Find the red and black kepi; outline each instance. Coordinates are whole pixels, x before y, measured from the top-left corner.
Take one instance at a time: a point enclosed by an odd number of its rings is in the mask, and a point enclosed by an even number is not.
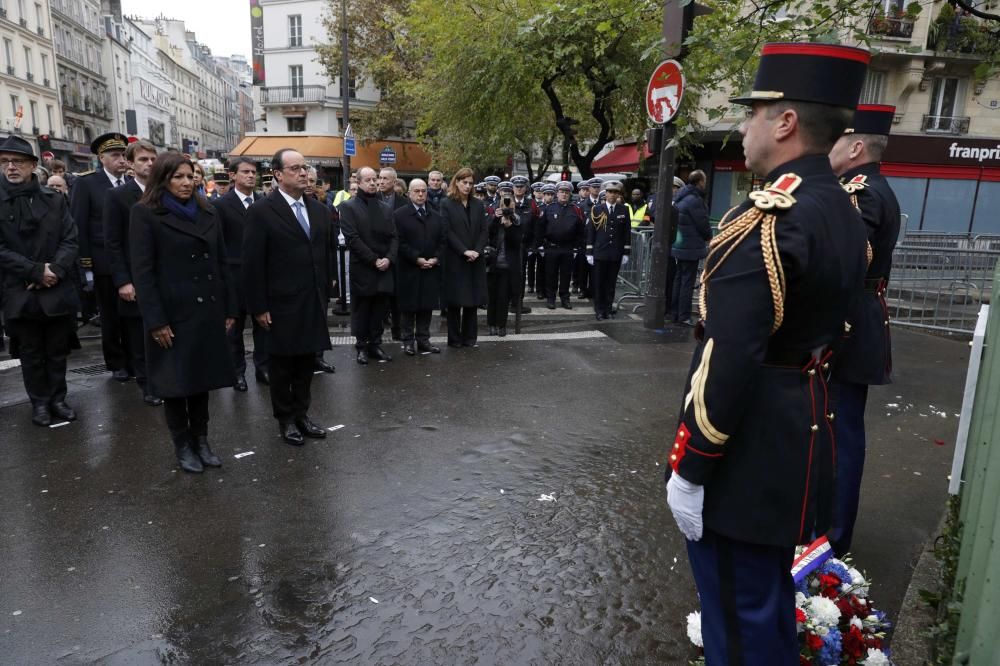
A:
[[[809,43],[768,43],[762,48],[761,57],[753,88],[748,94],[730,99],[732,103],[750,105],[756,102],[769,102],[784,100],[815,103],[837,107],[856,109],[872,54],[862,49],[838,45]]]
[[[858,134],[881,135],[887,136],[891,134],[891,129],[897,107],[889,105],[859,105],[855,112],[851,125],[845,130],[845,134],[854,133]]]

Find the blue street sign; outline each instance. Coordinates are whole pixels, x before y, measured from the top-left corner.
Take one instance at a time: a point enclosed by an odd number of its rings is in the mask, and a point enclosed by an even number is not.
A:
[[[344,155],[348,157],[356,156],[356,142],[354,137],[345,137],[344,142]]]
[[[385,164],[392,164],[396,162],[396,153],[391,146],[386,146],[380,153],[380,163]]]

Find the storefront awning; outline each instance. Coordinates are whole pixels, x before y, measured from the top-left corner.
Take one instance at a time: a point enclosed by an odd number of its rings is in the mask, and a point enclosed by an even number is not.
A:
[[[229,152],[230,157],[244,156],[254,160],[263,161],[270,160],[277,151],[283,148],[291,148],[301,153],[309,163],[325,166],[340,166],[343,153],[343,141],[341,137],[302,135],[271,135],[269,136],[247,136]],[[380,165],[379,156],[386,147],[391,147],[396,155],[396,162],[391,165],[402,173],[424,173],[430,168],[431,160],[426,151],[417,142],[399,141],[376,141],[364,144],[359,141],[357,145],[357,155],[350,159],[353,170],[367,165],[377,169]]]
[[[604,156],[593,161],[591,167],[595,173],[638,171],[640,156],[638,144],[632,143],[618,146]],[[645,144],[642,147],[642,159],[652,158],[652,153],[647,150]]]

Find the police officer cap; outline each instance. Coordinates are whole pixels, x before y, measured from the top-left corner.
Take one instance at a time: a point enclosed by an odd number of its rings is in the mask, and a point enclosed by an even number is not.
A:
[[[567,181],[560,181],[556,187],[558,191],[567,191],[572,193],[574,188],[571,182]]]
[[[594,177],[588,181],[590,188],[601,188],[603,183],[602,178]]]
[[[684,181],[680,178],[674,175],[673,180],[673,186],[676,187],[681,188],[685,185]]]
[[[212,180],[217,183],[227,184],[231,181],[228,174],[225,170],[214,173],[212,176]]]
[[[513,191],[513,184],[509,181],[503,181],[498,184],[497,189],[500,190]]]
[[[856,109],[866,76],[871,55],[867,50],[832,44],[802,43],[769,43],[762,46],[761,57],[752,90],[745,95],[731,98],[730,103],[750,105],[757,101],[771,102],[781,100],[816,103],[829,106]]]
[[[581,180],[577,185],[577,190],[581,190],[585,188],[590,188],[590,181],[588,180]]]
[[[516,187],[520,187],[527,186],[529,182],[528,178],[522,175],[518,175],[511,178],[510,182]]]
[[[557,190],[556,186],[552,183],[548,183],[543,185],[541,189],[544,194],[555,194]]]
[[[474,191],[479,193],[483,193],[486,191],[486,187],[485,183],[481,182],[474,185]]]
[[[488,176],[483,180],[484,184],[488,184],[497,185],[502,181],[498,176]]]
[[[110,132],[97,137],[90,145],[91,153],[99,155],[105,152],[113,150],[118,150],[125,151],[128,145],[128,138],[123,134],[114,132]]]
[[[24,139],[15,135],[11,135],[4,139],[0,144],[0,153],[19,154],[27,157],[37,162],[37,158],[34,154],[31,145]]]
[[[851,124],[843,133],[848,134],[852,133],[889,136],[895,115],[896,107],[888,105],[859,105],[856,110]]]
[[[543,182],[538,181],[531,184],[531,188],[532,192],[542,190],[544,186]]]
[[[621,181],[615,180],[610,180],[605,183],[604,186],[605,191],[612,191],[620,193],[623,191],[623,185]]]

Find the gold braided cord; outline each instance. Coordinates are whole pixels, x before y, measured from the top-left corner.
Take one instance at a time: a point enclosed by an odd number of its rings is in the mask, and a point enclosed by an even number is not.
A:
[[[867,266],[871,267],[870,266],[873,260],[874,256],[872,245],[869,241],[866,241],[866,248]]]
[[[774,311],[774,322],[772,326],[772,334],[780,327],[783,321],[786,284],[775,232],[777,217],[772,213],[765,214],[760,208],[752,207],[731,221],[726,219],[734,208],[727,212],[719,226],[721,231],[710,243],[710,247],[701,281],[699,300],[700,316],[707,320],[707,292],[710,279],[718,269],[755,228],[761,227],[761,246],[762,256],[772,296]]]
[[[608,214],[602,205],[602,212],[600,216],[595,216],[594,211],[598,206],[594,206],[591,210],[591,221],[596,230],[600,231],[604,229],[607,223]]]
[[[857,195],[856,194],[851,194],[850,199],[850,200],[852,204],[856,209],[860,211],[860,207]]]

